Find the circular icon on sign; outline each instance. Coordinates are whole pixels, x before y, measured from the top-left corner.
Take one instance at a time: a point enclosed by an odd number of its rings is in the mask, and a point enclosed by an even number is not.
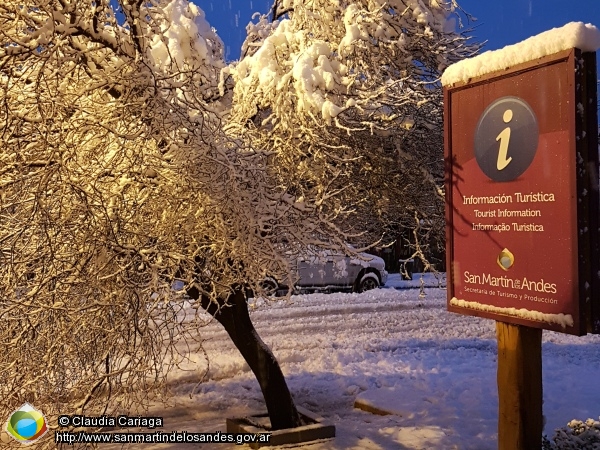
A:
[[[475,133],[474,145],[476,161],[483,172],[494,181],[503,182],[514,180],[527,170],[534,158],[538,145],[539,129],[535,114],[530,106],[523,100],[517,97],[507,96],[496,100],[487,107],[479,119]]]

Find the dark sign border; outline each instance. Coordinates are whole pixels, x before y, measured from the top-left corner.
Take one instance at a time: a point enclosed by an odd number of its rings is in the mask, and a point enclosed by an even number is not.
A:
[[[600,334],[600,280],[599,276],[600,264],[600,212],[598,144],[597,90],[596,79],[596,53],[584,52],[574,48],[532,61],[463,82],[444,87],[444,136],[446,217],[447,309],[452,312],[493,319],[504,322],[536,328],[540,328],[579,335],[590,333]],[[573,120],[569,121],[569,134],[575,144],[575,152],[571,157],[575,159],[576,195],[572,196],[577,205],[577,230],[591,230],[584,234],[578,233],[577,242],[574,247],[578,249],[578,261],[574,278],[577,282],[579,298],[571,298],[571,302],[578,302],[579,319],[577,329],[563,329],[557,325],[451,305],[451,300],[455,295],[454,235],[453,168],[454,155],[452,147],[452,97],[454,93],[483,84],[490,84],[502,79],[515,76],[554,64],[567,64],[568,82],[564,89],[573,86],[567,94],[572,108]],[[577,111],[577,104],[584,105],[583,113]]]

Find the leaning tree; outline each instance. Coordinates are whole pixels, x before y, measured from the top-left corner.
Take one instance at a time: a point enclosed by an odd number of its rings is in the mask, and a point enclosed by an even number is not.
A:
[[[416,256],[424,256],[418,242],[444,242],[443,163],[443,118],[442,93],[439,77],[446,66],[478,51],[457,28],[462,28],[461,18],[469,19],[454,1],[438,0],[276,0],[270,13],[249,24],[241,61],[225,69],[222,85],[230,78],[235,87],[231,112],[226,129],[234,134],[245,133],[253,138],[255,146],[273,152],[273,162],[268,169],[281,180],[285,180],[294,195],[313,196],[326,186],[338,195],[326,198],[324,209],[340,212],[338,226],[346,233],[357,236],[358,242],[373,242],[382,237],[391,240],[399,229],[410,230]]]
[[[246,290],[267,274],[290,276],[285,254],[313,244],[341,247],[346,233],[359,230],[358,220],[347,230],[341,225],[358,210],[365,225],[398,199],[379,158],[393,150],[404,156],[399,174],[423,183],[433,193],[437,174],[419,163],[416,132],[397,139],[390,134],[398,125],[407,130],[435,129],[440,105],[428,100],[436,92],[435,78],[444,65],[469,52],[463,38],[446,27],[449,5],[427,2],[286,2],[274,5],[279,21],[251,26],[248,55],[232,70],[234,84],[219,74],[224,66],[222,44],[198,7],[184,0],[120,1],[116,12],[109,1],[37,0],[28,3],[6,0],[0,4],[0,323],[0,409],[4,417],[27,400],[51,418],[60,413],[108,414],[144,404],[181,357],[179,341],[194,339],[206,310],[222,324],[258,378],[274,429],[298,425],[298,415],[278,364],[255,333],[247,311]],[[382,187],[381,205],[361,202]],[[234,86],[233,104],[221,101],[226,86]],[[411,198],[426,194],[418,185],[404,187]],[[379,181],[366,183],[373,173]]]
[[[298,416],[277,362],[255,333],[246,308],[246,288],[267,274],[290,274],[281,244],[289,252],[334,232],[333,216],[319,208],[319,197],[298,199],[266,171],[271,155],[262,149],[247,146],[242,135],[234,139],[222,133],[222,110],[217,85],[223,62],[222,44],[198,7],[184,0],[122,1],[116,12],[109,1],[39,0],[27,3],[11,0],[0,3],[0,324],[0,415],[5,418],[25,401],[37,406],[51,419],[58,414],[108,414],[145,404],[169,371],[186,354],[178,354],[180,340],[195,338],[205,309],[221,322],[260,381],[274,429],[298,425]]]

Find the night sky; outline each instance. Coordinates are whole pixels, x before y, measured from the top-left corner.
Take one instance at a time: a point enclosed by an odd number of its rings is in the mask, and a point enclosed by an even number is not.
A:
[[[487,41],[483,51],[501,48],[506,45],[513,44],[529,37],[573,21],[580,21],[593,24],[600,28],[600,0],[457,0],[463,9],[479,20],[466,26],[476,26],[472,34],[477,42]],[[251,19],[253,12],[267,12],[271,4],[271,0],[195,0],[206,13],[207,20],[216,30],[225,43],[227,51],[226,60],[234,60],[239,58],[240,49],[245,35],[245,26]]]

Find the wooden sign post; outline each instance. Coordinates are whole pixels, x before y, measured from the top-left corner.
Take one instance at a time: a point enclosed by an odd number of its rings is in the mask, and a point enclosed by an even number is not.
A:
[[[498,448],[505,450],[533,450],[540,449],[543,424],[542,401],[542,367],[541,344],[542,330],[496,321],[496,331],[498,346],[498,363],[497,376],[499,407],[498,430]]]
[[[542,443],[542,375],[541,346],[542,329],[578,335],[600,333],[599,228],[598,144],[596,74],[595,53],[568,48],[562,51],[466,80],[444,83],[445,131],[448,311],[495,319],[498,345],[498,369],[497,376],[499,403],[498,443],[500,450],[540,450]]]

